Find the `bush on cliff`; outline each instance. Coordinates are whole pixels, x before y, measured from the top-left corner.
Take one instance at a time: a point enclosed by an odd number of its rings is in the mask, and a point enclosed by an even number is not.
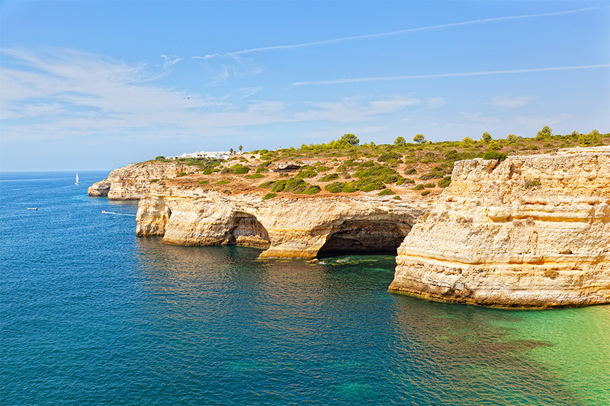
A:
[[[330,173],[332,174],[328,174],[319,179],[320,182],[328,182],[333,180],[338,179],[339,175],[336,173]]]
[[[438,186],[442,188],[444,188],[448,187],[451,183],[451,176],[446,176],[448,177],[445,177],[438,182]]]

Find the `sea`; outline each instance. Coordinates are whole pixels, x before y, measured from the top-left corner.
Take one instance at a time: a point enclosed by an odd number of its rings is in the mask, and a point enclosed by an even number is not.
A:
[[[299,260],[257,260],[260,250],[236,247],[185,247],[163,244],[160,238],[136,238],[137,202],[120,202],[87,196],[87,186],[106,177],[109,172],[79,172],[80,184],[74,185],[75,172],[0,173],[0,405],[502,405],[610,405],[610,306],[534,311],[496,309],[432,302],[386,291],[394,276],[394,256],[348,256],[326,259],[322,265]]]

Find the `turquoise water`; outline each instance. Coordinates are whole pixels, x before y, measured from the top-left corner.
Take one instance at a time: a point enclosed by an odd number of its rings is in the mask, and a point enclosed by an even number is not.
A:
[[[159,238],[135,238],[136,204],[87,197],[87,186],[105,177],[106,173],[80,173],[81,185],[74,185],[74,173],[2,174],[0,181],[0,405],[83,405],[104,404],[147,405],[379,405],[610,405],[610,306],[548,311],[508,311],[429,302],[386,292],[393,275],[394,258],[389,256],[350,257],[345,263],[330,259],[325,266],[299,261],[258,261],[258,250],[232,247],[180,247],[161,244]]]

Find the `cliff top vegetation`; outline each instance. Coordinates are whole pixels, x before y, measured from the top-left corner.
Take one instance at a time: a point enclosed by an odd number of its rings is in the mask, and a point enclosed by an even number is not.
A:
[[[197,167],[193,174],[179,173],[177,178],[164,180],[160,184],[167,182],[185,187],[190,185],[208,189],[217,189],[225,193],[258,193],[269,198],[288,194],[305,195],[328,195],[360,193],[386,195],[397,200],[418,198],[437,195],[452,182],[450,177],[455,161],[477,158],[502,160],[511,155],[526,155],[552,153],[562,148],[610,145],[610,134],[601,134],[595,130],[586,134],[576,132],[566,135],[555,135],[549,127],[544,127],[534,137],[528,138],[519,137],[512,134],[503,139],[495,139],[487,131],[477,140],[466,137],[460,141],[429,142],[423,134],[417,134],[410,143],[403,137],[397,137],[393,144],[376,144],[372,142],[361,144],[355,134],[346,134],[339,139],[321,144],[312,144],[274,150],[265,149],[239,153],[226,160],[198,158],[185,158],[170,160],[160,156],[144,165],[159,162],[171,162]]]

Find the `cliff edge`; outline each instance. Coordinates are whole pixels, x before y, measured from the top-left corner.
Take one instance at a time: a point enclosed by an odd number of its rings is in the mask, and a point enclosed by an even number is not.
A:
[[[610,147],[564,149],[556,154],[529,156],[513,156],[503,161],[478,159],[456,162],[452,176],[452,183],[442,194],[429,214],[411,230],[398,250],[397,267],[390,291],[412,294],[436,300],[505,307],[542,308],[610,303]]]
[[[115,170],[110,173],[107,179],[95,183],[88,188],[88,195],[94,197],[102,197],[106,196],[111,200],[138,200],[148,195],[151,187],[156,182],[163,179],[169,179],[190,174],[195,172],[197,168],[175,162],[162,162],[148,161],[150,162],[132,164]]]

